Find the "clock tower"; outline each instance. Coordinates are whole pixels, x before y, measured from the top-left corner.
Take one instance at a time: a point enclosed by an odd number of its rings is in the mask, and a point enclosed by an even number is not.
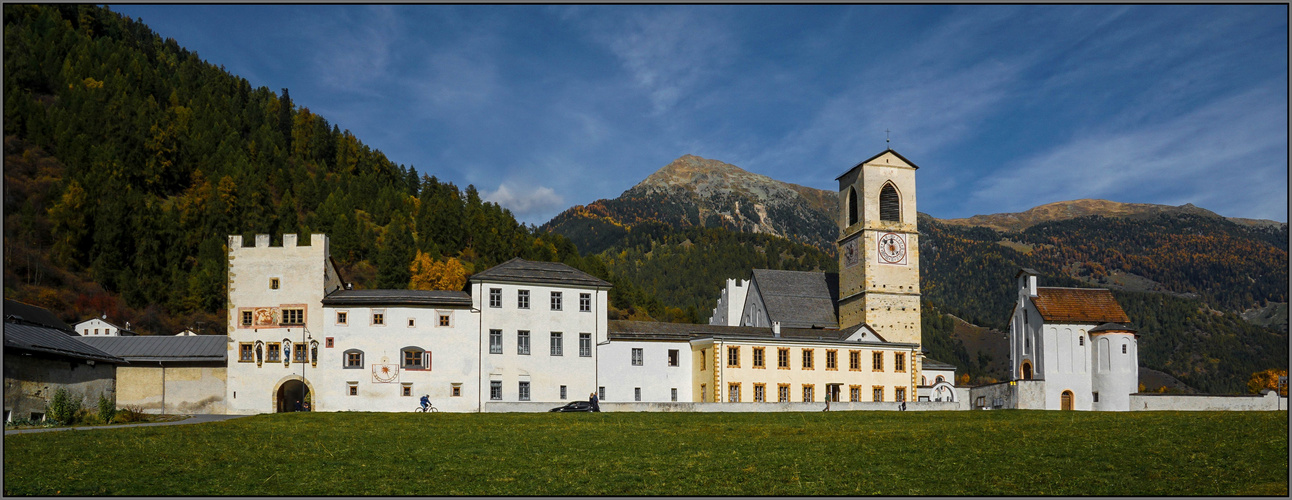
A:
[[[847,328],[860,323],[866,323],[885,339],[892,342],[921,343],[918,231],[917,223],[915,173],[918,167],[893,150],[888,149],[856,165],[838,178],[840,207],[838,248],[840,277],[838,311],[840,328]]]

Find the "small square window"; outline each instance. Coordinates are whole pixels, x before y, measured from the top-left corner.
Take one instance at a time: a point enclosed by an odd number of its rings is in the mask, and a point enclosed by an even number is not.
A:
[[[255,361],[254,357],[253,344],[251,343],[241,343],[240,346],[239,362],[253,362]]]
[[[336,312],[336,323],[339,325],[347,325],[348,316],[348,312]]]
[[[357,388],[357,384],[349,384],[348,387],[348,394],[351,396],[357,396],[358,391]]]
[[[246,310],[241,312],[242,322],[241,322],[243,326],[249,326],[252,324],[253,312],[249,310]]]
[[[400,388],[402,389],[401,395],[405,397],[411,397],[412,395],[412,386],[410,385],[404,385]]]
[[[409,328],[415,327],[415,319],[413,318],[408,318],[407,322]]]
[[[438,315],[439,322],[439,326],[446,327],[450,326],[450,315],[442,313]]]
[[[279,278],[271,278],[270,283],[270,288],[274,290],[276,290],[280,288],[280,282]]]
[[[450,393],[451,397],[460,397],[461,395],[461,386],[459,385],[454,385],[451,387],[451,391]]]
[[[384,309],[379,311],[374,311],[372,315],[372,325],[384,325]]]
[[[326,337],[325,342],[325,347],[328,348],[333,348],[334,346],[334,337]]]

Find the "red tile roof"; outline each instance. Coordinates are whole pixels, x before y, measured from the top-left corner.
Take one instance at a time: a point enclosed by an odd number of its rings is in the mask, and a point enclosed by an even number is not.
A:
[[[1086,323],[1130,323],[1129,319],[1108,289],[1049,288],[1045,287],[1037,287],[1037,296],[1031,299],[1046,322]]]

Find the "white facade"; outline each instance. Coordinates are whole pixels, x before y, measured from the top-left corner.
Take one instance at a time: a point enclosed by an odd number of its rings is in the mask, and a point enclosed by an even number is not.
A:
[[[1138,392],[1138,368],[1137,341],[1134,334],[1127,331],[1108,331],[1106,332],[1093,332],[1092,337],[1093,374],[1092,381],[1092,392],[1099,395],[1099,400],[1092,403],[1092,409],[1108,411],[1130,411],[1130,395]]]
[[[76,324],[74,330],[82,336],[88,336],[93,337],[131,335],[128,329],[123,332],[122,328],[103,319],[99,318],[93,318]]]
[[[598,386],[604,390],[603,402],[692,402],[692,355],[690,342],[683,340],[625,340],[615,339],[600,348],[598,363]]]
[[[551,283],[522,283],[485,278],[472,278],[471,293],[474,309],[480,311],[477,330],[480,337],[478,354],[479,406],[490,402],[543,401],[556,402],[584,400],[597,388],[597,346],[606,343],[608,290],[604,287],[584,287]],[[553,308],[553,294],[559,294],[560,308]]]
[[[749,288],[750,280],[734,279],[726,279],[726,285],[722,291],[717,304],[713,311],[708,324],[713,325],[740,326],[747,295]]]

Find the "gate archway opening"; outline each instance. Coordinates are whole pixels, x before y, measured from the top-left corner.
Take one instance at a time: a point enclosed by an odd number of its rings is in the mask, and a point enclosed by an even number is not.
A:
[[[301,411],[308,408],[313,409],[312,394],[308,386],[299,379],[288,380],[281,384],[277,390],[275,412],[284,412]]]

